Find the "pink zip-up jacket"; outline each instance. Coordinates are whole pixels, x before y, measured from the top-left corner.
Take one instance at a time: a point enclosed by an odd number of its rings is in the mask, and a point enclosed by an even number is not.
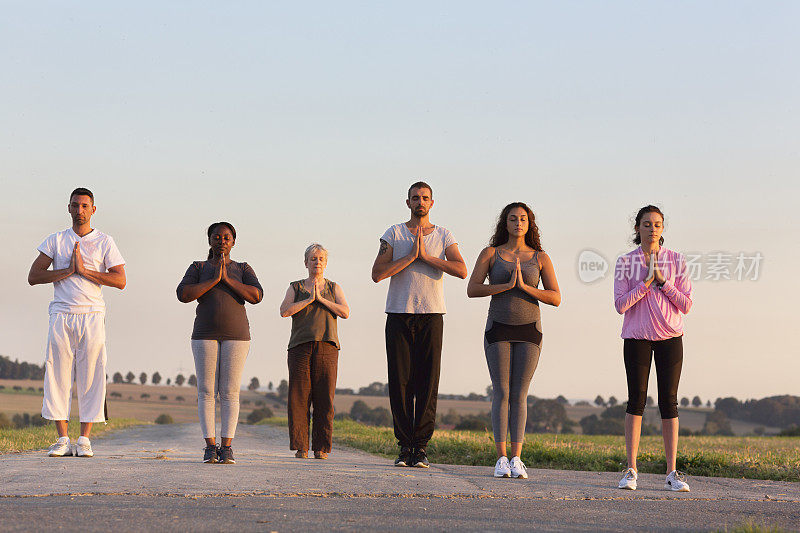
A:
[[[687,270],[685,258],[682,254],[662,247],[658,254],[658,265],[667,280],[660,288],[654,280],[649,287],[644,284],[648,269],[643,253],[640,247],[618,258],[615,269],[614,288],[614,299],[617,312],[624,315],[621,337],[630,339],[663,340],[683,335],[683,323],[682,314],[688,313],[692,305],[692,286]]]

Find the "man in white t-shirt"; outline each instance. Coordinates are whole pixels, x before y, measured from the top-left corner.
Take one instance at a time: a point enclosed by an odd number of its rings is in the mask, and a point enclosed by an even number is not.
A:
[[[31,285],[54,283],[54,298],[49,307],[50,318],[45,363],[44,393],[42,416],[55,422],[59,438],[49,449],[48,455],[58,457],[73,454],[68,435],[68,423],[70,412],[73,380],[75,380],[81,426],[75,452],[77,456],[92,457],[93,453],[89,437],[93,422],[105,422],[106,358],[104,317],[106,307],[100,290],[103,285],[124,289],[126,283],[125,262],[111,237],[91,227],[90,220],[96,209],[92,192],[84,188],[78,188],[71,193],[68,209],[72,219],[72,228],[48,236],[38,248],[39,254],[32,264],[27,280]]]
[[[391,276],[386,305],[387,318],[385,331],[390,401],[393,417],[394,431],[400,450],[395,466],[429,467],[425,448],[434,431],[441,357],[443,322],[442,315],[446,312],[443,291],[443,273],[464,279],[467,275],[467,269],[455,239],[448,230],[429,221],[429,212],[434,203],[432,188],[424,182],[417,182],[410,187],[406,203],[411,212],[411,220],[390,227],[380,239],[380,248],[372,269],[372,278],[375,283]]]

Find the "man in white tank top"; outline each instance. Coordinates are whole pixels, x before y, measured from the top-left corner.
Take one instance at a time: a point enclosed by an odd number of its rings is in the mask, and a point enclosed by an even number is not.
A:
[[[72,228],[48,236],[38,248],[39,254],[32,264],[28,278],[30,285],[50,283],[54,284],[54,298],[49,307],[50,318],[45,363],[44,393],[42,416],[55,422],[59,438],[49,449],[48,455],[57,457],[74,454],[67,432],[71,403],[73,377],[75,381],[81,426],[81,435],[74,450],[77,456],[93,457],[89,436],[94,422],[105,422],[106,358],[104,317],[105,306],[101,291],[103,285],[122,289],[126,286],[125,262],[111,237],[91,227],[90,220],[96,210],[93,194],[88,189],[78,188],[71,193],[68,208],[72,221]]]
[[[391,277],[386,304],[387,321],[385,330],[390,401],[393,416],[394,430],[401,451],[394,465],[428,467],[425,448],[433,433],[435,422],[441,354],[443,322],[442,315],[446,312],[443,291],[443,273],[464,279],[467,275],[467,268],[452,234],[444,227],[433,225],[429,220],[429,212],[434,202],[431,187],[422,181],[410,186],[406,203],[411,212],[411,217],[407,222],[391,226],[380,239],[380,249],[372,269],[372,279],[376,283],[386,278]]]

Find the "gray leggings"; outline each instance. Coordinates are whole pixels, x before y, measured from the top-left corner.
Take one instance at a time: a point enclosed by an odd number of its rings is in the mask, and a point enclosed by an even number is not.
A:
[[[204,438],[215,438],[215,395],[219,394],[221,421],[221,438],[234,438],[239,414],[239,393],[244,364],[248,354],[250,341],[230,340],[219,341],[215,340],[198,340],[192,339],[191,346],[195,361],[197,381],[199,419]]]
[[[512,342],[504,341],[488,344],[484,341],[485,352],[493,389],[492,412],[492,423],[495,442],[505,442],[510,424],[511,442],[523,442],[527,415],[527,398],[529,386],[538,363],[541,348],[535,344],[527,342]]]

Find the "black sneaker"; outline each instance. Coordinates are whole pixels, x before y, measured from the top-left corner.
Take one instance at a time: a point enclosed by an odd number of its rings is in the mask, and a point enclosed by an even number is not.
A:
[[[419,448],[414,451],[412,463],[414,467],[424,468],[428,468],[430,466],[428,460],[425,449],[423,448]]]
[[[235,464],[235,460],[233,454],[231,446],[220,446],[218,451],[219,457],[218,462],[222,464]]]
[[[216,445],[207,445],[204,451],[204,457],[203,462],[206,463],[213,464],[218,462],[218,451]]]
[[[398,467],[402,467],[411,466],[412,462],[412,448],[403,446],[401,449],[398,457],[393,464]]]

